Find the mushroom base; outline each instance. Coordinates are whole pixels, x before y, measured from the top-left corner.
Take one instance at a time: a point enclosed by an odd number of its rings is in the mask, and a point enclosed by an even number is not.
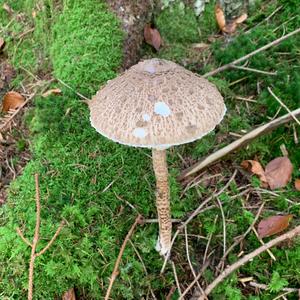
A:
[[[170,195],[168,179],[168,171],[166,157],[166,150],[159,150],[153,149],[152,151],[153,167],[156,178],[156,203],[158,216],[159,226],[159,238],[156,246],[156,250],[160,252],[163,256],[167,254],[171,247],[171,237],[172,227],[170,211]]]

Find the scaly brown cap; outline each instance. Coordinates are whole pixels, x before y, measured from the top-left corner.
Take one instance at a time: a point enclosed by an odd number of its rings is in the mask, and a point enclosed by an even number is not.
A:
[[[108,82],[93,98],[89,104],[91,115],[91,124],[99,133],[116,142],[131,146],[161,149],[190,142],[199,139],[214,129],[217,124],[222,120],[226,110],[223,98],[215,86],[205,79],[170,61],[159,59],[150,59],[138,63],[116,78]]]

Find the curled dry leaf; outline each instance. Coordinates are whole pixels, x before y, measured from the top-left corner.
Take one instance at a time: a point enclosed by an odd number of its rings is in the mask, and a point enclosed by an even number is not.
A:
[[[241,164],[242,167],[248,171],[251,172],[259,177],[261,181],[264,186],[267,186],[268,184],[265,174],[265,172],[263,168],[259,162],[254,160],[244,160]]]
[[[146,42],[152,46],[158,51],[161,45],[162,41],[159,31],[157,29],[153,28],[148,24],[144,27],[144,37]]]
[[[62,93],[61,89],[57,88],[53,89],[51,89],[42,94],[42,97],[47,97],[51,95],[58,95]]]
[[[215,9],[215,17],[218,25],[221,30],[223,31],[223,27],[224,29],[226,25],[225,15],[220,5],[218,4],[216,4]]]
[[[289,224],[289,222],[292,218],[292,215],[287,215],[283,216],[272,216],[267,218],[260,221],[258,225],[258,233],[261,238],[270,236],[281,232],[287,228]]]
[[[295,186],[296,190],[300,191],[300,179],[296,179],[295,182]]]
[[[273,190],[279,188],[284,187],[287,185],[291,178],[293,169],[293,166],[290,161],[289,158],[285,157],[278,157],[268,163],[265,169],[265,175],[269,186],[271,190]]]
[[[65,291],[64,295],[63,293],[62,300],[76,300],[76,298],[74,288],[69,289],[66,293]]]
[[[3,112],[7,112],[11,109],[16,109],[24,103],[25,98],[20,94],[17,92],[11,91],[7,93],[6,93],[4,97],[3,96],[2,109]]]

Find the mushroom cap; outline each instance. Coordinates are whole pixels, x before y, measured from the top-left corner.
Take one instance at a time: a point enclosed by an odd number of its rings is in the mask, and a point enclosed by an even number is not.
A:
[[[205,79],[170,61],[155,58],[142,61],[132,67],[116,78],[108,82],[93,98],[89,103],[91,114],[90,120],[93,127],[104,136],[116,142],[130,146],[161,149],[194,141],[211,132],[215,127],[222,120],[226,110],[223,98],[215,86]]]

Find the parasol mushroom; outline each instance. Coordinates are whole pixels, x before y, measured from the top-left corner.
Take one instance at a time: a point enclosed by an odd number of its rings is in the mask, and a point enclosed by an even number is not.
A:
[[[171,232],[172,226],[171,222],[167,163],[166,158],[166,149],[172,146],[192,142],[211,132],[219,122],[223,119],[226,109],[221,95],[213,84],[201,77],[170,61],[154,58],[156,59],[145,60],[135,65],[116,78],[108,82],[93,98],[89,103],[91,114],[91,124],[102,135],[116,142],[130,146],[152,148],[153,167],[156,179],[156,202],[159,224],[159,238],[156,249],[164,256],[171,248]]]

